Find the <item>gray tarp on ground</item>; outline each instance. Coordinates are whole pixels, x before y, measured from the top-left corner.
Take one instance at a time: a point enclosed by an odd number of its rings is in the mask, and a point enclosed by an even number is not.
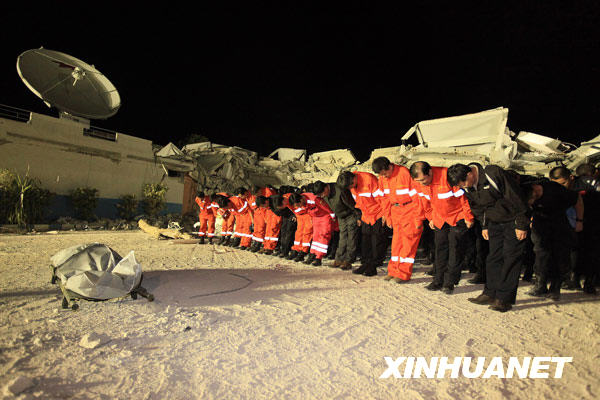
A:
[[[56,269],[56,275],[61,281],[65,288],[87,298],[103,300],[125,296],[140,284],[142,275],[141,265],[135,259],[133,250],[124,258],[104,244],[96,243],[90,243],[71,247],[60,251],[51,258],[52,264]]]

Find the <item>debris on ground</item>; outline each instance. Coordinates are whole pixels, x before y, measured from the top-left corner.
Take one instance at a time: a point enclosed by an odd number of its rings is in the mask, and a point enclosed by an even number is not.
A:
[[[138,221],[138,225],[141,230],[157,239],[163,238],[180,239],[193,239],[192,235],[185,233],[183,233],[176,229],[163,229],[150,225],[145,221],[145,220],[141,219]]]
[[[98,347],[111,341],[111,337],[105,334],[93,333],[88,333],[82,337],[79,343],[80,346],[89,349],[94,349]]]

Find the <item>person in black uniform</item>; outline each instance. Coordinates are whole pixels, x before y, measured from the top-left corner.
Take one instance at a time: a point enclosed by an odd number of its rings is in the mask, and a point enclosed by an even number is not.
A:
[[[325,183],[327,189],[323,195],[321,196],[333,211],[335,207],[335,202],[339,198],[339,194],[336,188],[336,183]],[[338,248],[340,235],[339,228],[336,228],[336,224],[334,223],[334,228],[332,231],[332,236],[329,243],[327,255],[324,257],[330,260],[334,260]]]
[[[483,238],[481,223],[476,219],[472,228],[468,231],[466,239],[468,243],[466,246],[467,249],[466,254],[466,262],[471,272],[475,272],[474,276],[468,280],[469,283],[476,284],[486,283],[486,274],[485,261],[489,252],[489,248],[488,241]]]
[[[291,211],[287,206],[286,200],[283,198],[282,194],[288,193],[286,188],[281,187],[280,190],[280,194],[269,196],[269,207],[276,215],[282,217],[282,223],[280,231],[280,234],[276,250],[277,255],[281,258],[287,257],[292,246],[297,224],[295,217]]]
[[[559,184],[555,182],[545,180],[537,183],[528,184],[525,188],[526,195],[529,204],[533,210],[531,239],[534,245],[535,259],[534,269],[537,277],[536,285],[528,294],[535,296],[547,296],[558,302],[560,295],[560,289],[563,278],[568,271],[570,251],[575,242],[574,232],[567,219],[567,209],[574,206],[576,213],[576,219],[575,232],[581,232],[583,228],[584,205],[581,195],[574,191],[570,191]],[[547,281],[550,281],[550,289],[547,288]]]
[[[338,248],[336,254],[334,263],[331,267],[339,267],[343,270],[351,269],[357,250],[359,227],[357,221],[361,220],[361,211],[355,208],[356,204],[351,192],[350,187],[354,184],[355,176],[351,171],[342,171],[339,175],[336,182],[336,195],[331,203],[333,205],[332,209],[337,217],[340,232]]]
[[[570,170],[563,166],[559,166],[552,169],[549,174],[551,180],[558,183],[565,188],[576,191],[582,196],[585,210],[584,221],[585,230],[577,233],[577,246],[573,253],[570,277],[565,286],[570,289],[581,289],[580,279],[582,275],[585,276],[583,291],[589,294],[597,294],[594,283],[598,280],[600,261],[600,253],[597,248],[600,238],[600,194],[589,180],[580,178],[589,178],[596,179],[594,176],[588,177],[583,175],[575,179],[571,174]]]
[[[468,300],[476,304],[489,305],[492,310],[503,312],[510,310],[515,302],[520,272],[521,260],[524,249],[524,240],[527,236],[529,225],[528,208],[518,183],[514,177],[506,171],[495,165],[484,166],[474,163],[469,165],[457,164],[450,167],[447,172],[448,183],[452,186],[459,186],[464,190],[473,214],[481,222],[483,238],[489,241],[489,253],[486,260],[486,281],[483,293],[477,297]]]

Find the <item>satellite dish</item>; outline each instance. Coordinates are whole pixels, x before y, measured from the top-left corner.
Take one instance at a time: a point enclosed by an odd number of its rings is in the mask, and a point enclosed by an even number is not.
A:
[[[26,86],[49,106],[53,106],[62,112],[90,119],[106,119],[116,114],[121,104],[120,97],[116,88],[108,79],[93,66],[69,55],[59,52],[42,48],[25,51],[17,59],[17,72]]]

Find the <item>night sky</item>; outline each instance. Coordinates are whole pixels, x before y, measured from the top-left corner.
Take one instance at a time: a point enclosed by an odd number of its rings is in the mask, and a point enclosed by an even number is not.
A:
[[[2,51],[0,55],[0,103],[29,110],[57,115],[23,85],[14,67],[19,53],[39,46],[67,53],[96,66],[118,89],[123,103],[117,115],[107,120],[92,121],[93,125],[148,139],[160,144],[175,142],[192,133],[203,134],[214,142],[245,147],[266,156],[277,147],[306,148],[310,152],[349,147],[362,162],[367,159],[372,148],[398,145],[404,132],[421,120],[476,112],[500,106],[509,107],[508,126],[514,131],[527,130],[578,144],[600,133],[600,5],[597,1],[581,2],[549,1],[496,2],[462,5],[457,2],[422,2],[390,9],[371,1],[324,7],[325,2],[273,2],[276,6],[263,2],[215,2],[195,9],[171,5],[154,8],[148,3],[123,8],[122,3],[98,3],[98,10],[83,3],[52,2],[43,9],[28,7],[3,10]]]

